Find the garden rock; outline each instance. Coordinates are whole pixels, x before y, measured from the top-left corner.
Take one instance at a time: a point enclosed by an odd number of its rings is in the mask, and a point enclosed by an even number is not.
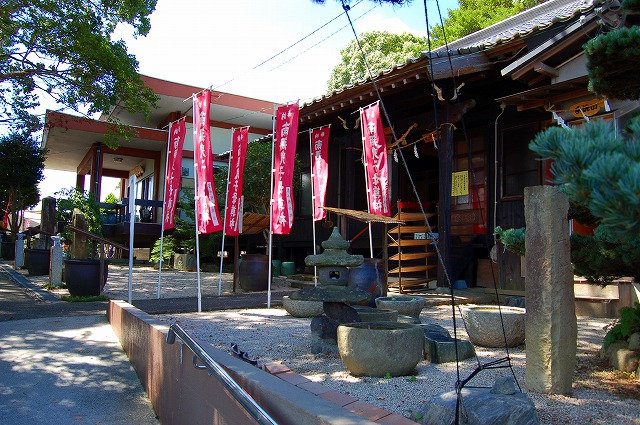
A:
[[[640,350],[640,332],[636,332],[629,337],[629,340],[628,349],[633,350]]]
[[[495,386],[497,390],[486,388],[462,388],[461,393],[462,401],[460,422],[469,425],[539,425],[539,419],[533,403],[527,395],[521,392],[516,392],[512,394],[501,394],[500,392],[509,391],[509,382],[503,381]],[[455,417],[457,397],[456,391],[452,391],[435,396],[420,410],[423,412],[422,425],[455,425]]]
[[[425,325],[420,325],[424,333],[424,359],[436,364],[451,362],[456,362],[456,345],[458,350],[458,360],[463,360],[475,356],[475,350],[472,344],[468,341],[458,339],[456,344],[456,339],[452,338],[447,330],[441,326],[434,324],[429,324]]]

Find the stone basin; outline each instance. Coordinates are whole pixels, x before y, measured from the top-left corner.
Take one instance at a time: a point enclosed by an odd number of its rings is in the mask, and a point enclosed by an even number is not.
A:
[[[526,310],[523,308],[504,306],[488,305],[480,305],[476,306],[467,306],[462,309],[462,314],[470,341],[474,344],[485,347],[504,347],[506,342],[506,347],[514,347],[522,344],[525,340],[525,322]],[[500,317],[500,313],[502,313],[502,323]],[[503,334],[503,323],[504,325],[504,337]]]
[[[377,308],[393,310],[397,311],[399,315],[412,316],[410,317],[419,318],[421,312],[425,305],[424,298],[412,296],[388,296],[384,297],[379,297],[375,300]]]
[[[362,322],[358,323],[348,323],[338,326],[337,335],[338,351],[347,369],[355,376],[393,377],[411,374],[423,356],[424,334],[421,328],[411,324],[388,322]]]
[[[356,305],[351,307],[356,310],[362,322],[398,322],[398,312],[394,310],[379,309],[367,306],[358,306]]]

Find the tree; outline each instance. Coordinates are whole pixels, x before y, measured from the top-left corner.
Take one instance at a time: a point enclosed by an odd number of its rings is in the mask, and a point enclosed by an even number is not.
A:
[[[381,4],[387,3],[395,5],[403,5],[411,3],[412,0],[369,0],[373,2]],[[327,0],[310,0],[314,3],[320,4],[324,4]],[[337,0],[335,1],[340,2],[347,5],[351,2],[347,1],[340,0]]]
[[[585,44],[585,53],[591,88],[596,94],[610,98],[634,100],[640,98],[640,81],[637,77],[637,71],[640,64],[640,26],[634,25],[629,28],[623,27],[605,34],[600,34]],[[640,0],[623,0],[621,5],[625,12],[631,16],[635,15],[634,20],[637,24],[637,17],[640,13]]]
[[[384,31],[373,31],[362,34],[359,38],[368,66],[373,74],[382,69],[387,69],[405,62],[407,58],[419,56],[421,51],[426,49],[426,39],[408,33],[394,34]],[[332,71],[328,83],[328,92],[356,82],[368,76],[368,70],[357,42],[353,39],[348,45],[341,49],[341,62]]]
[[[640,261],[640,114],[629,121],[626,136],[618,135],[610,122],[592,120],[581,127],[569,129],[552,127],[537,135],[528,147],[543,158],[553,160],[551,168],[554,180],[566,194],[574,211],[586,211],[590,221],[598,226],[593,237],[572,236],[572,260],[575,265],[576,272],[595,282],[606,283],[620,276],[633,276],[636,280],[640,279],[640,272],[637,265]]]
[[[448,43],[473,33],[496,23],[504,20],[525,10],[545,2],[545,0],[458,0],[459,7],[448,11],[448,17],[444,19],[444,27],[446,31],[446,41]],[[442,25],[438,23],[430,26],[431,49],[445,45],[445,39]]]
[[[157,0],[3,0],[0,12],[0,124],[23,128],[32,133],[41,125],[40,117],[32,110],[40,105],[42,95],[47,95],[59,104],[85,115],[108,111],[114,105],[119,102],[130,112],[141,112],[148,114],[156,98],[152,90],[146,87],[137,73],[138,63],[133,55],[128,55],[124,41],[112,41],[111,37],[116,27],[121,24],[128,24],[137,36],[147,34],[150,29],[149,15],[154,9]],[[121,135],[124,131],[122,126],[115,126]]]
[[[9,223],[9,230],[14,242],[24,219],[24,210],[37,205],[40,199],[38,184],[44,179],[43,168],[44,170],[45,153],[38,142],[26,132],[14,132],[0,138],[0,200],[8,205]]]

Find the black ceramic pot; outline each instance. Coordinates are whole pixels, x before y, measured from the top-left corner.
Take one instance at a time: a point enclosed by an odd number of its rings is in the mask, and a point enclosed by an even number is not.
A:
[[[104,260],[104,280],[100,282],[100,259],[66,259],[64,262],[64,279],[71,296],[96,296],[100,295],[106,282],[108,271],[108,261]]]
[[[268,289],[268,256],[261,254],[243,254],[239,269],[239,276],[238,278],[241,289],[248,291],[263,291]]]
[[[3,241],[1,244],[1,249],[2,259],[11,261],[15,259],[15,242],[7,241]]]
[[[41,276],[49,274],[50,258],[50,249],[25,249],[25,265],[27,269],[30,276]]]

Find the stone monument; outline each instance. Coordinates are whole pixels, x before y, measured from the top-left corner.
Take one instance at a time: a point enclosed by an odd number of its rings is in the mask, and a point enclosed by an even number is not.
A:
[[[577,323],[575,309],[573,283],[573,271],[570,255],[569,228],[567,217],[569,204],[566,198],[556,187],[550,186],[525,187],[526,257],[526,284],[525,289],[526,307],[526,386],[529,391],[556,394],[570,394],[572,390],[572,381],[575,368],[577,345]]]

